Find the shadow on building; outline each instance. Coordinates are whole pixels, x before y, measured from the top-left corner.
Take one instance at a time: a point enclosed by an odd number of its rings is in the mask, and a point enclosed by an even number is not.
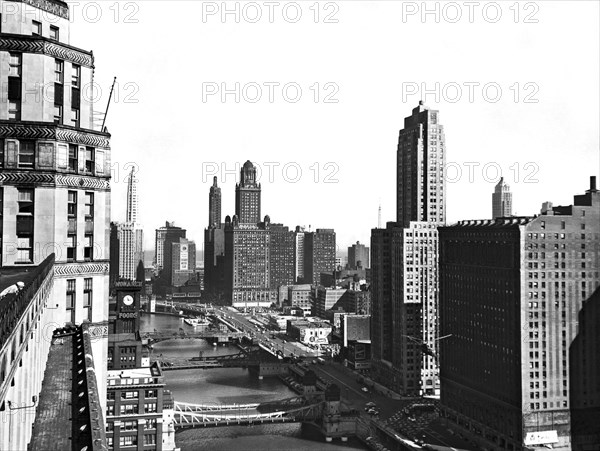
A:
[[[570,380],[570,392],[572,447],[573,451],[596,450],[600,449],[600,286],[584,304],[579,313],[579,331],[571,344],[569,356]]]

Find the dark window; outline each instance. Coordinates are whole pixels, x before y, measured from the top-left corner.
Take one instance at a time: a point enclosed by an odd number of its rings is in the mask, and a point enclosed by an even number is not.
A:
[[[75,308],[76,296],[76,280],[74,279],[68,279],[67,281],[66,296],[66,309],[69,310],[74,310]]]
[[[35,141],[21,141],[20,143],[18,157],[18,166],[21,168],[33,168],[35,159]]]
[[[84,259],[87,260],[92,260],[93,258],[93,234],[86,234],[84,238]]]
[[[95,154],[94,149],[93,147],[86,147],[85,164],[85,168],[86,172],[94,174],[94,163],[95,157],[94,159]]]
[[[50,28],[50,39],[52,39],[58,41],[60,36],[59,35],[59,28],[51,25]]]
[[[40,22],[33,20],[32,23],[32,35],[42,35],[42,25]]]
[[[68,160],[69,158],[68,167],[71,172],[72,171],[77,172],[78,166],[78,146],[73,144],[69,144],[69,153]]]

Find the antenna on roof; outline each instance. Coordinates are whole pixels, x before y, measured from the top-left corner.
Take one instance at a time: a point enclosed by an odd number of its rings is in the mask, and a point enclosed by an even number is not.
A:
[[[102,124],[101,131],[104,132],[105,128],[106,117],[107,115],[110,104],[112,97],[113,92],[117,77],[115,76],[112,84],[106,109],[104,116],[103,122]]]

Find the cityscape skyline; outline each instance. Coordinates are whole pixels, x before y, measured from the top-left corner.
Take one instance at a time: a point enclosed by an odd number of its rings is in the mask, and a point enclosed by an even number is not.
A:
[[[313,23],[306,8],[301,22],[222,23],[218,17],[203,22],[201,4],[173,2],[171,8],[162,8],[153,1],[139,5],[138,24],[115,24],[111,12],[105,9],[101,21],[92,23],[74,19],[72,32],[83,37],[85,48],[94,48],[99,62],[110,57],[118,71],[99,70],[95,75],[104,95],[98,105],[104,105],[114,74],[119,84],[119,102],[110,106],[107,124],[116,141],[112,146],[120,152],[111,162],[120,172],[113,182],[115,221],[124,211],[126,164],[132,162],[138,165],[141,222],[146,228],[146,248],[150,243],[151,231],[168,220],[185,226],[200,248],[208,201],[204,194],[212,183],[213,173],[202,179],[202,163],[214,163],[233,172],[218,181],[224,192],[223,211],[234,211],[233,193],[238,170],[235,165],[250,157],[253,163],[299,163],[304,175],[296,184],[285,182],[279,170],[273,183],[263,180],[263,204],[274,222],[295,225],[330,227],[339,231],[338,242],[341,249],[355,242],[368,242],[369,230],[377,224],[377,209],[381,197],[383,219],[392,217],[395,210],[395,134],[406,112],[423,99],[426,106],[445,112],[450,167],[461,166],[464,176],[457,182],[448,181],[447,222],[452,223],[466,217],[488,218],[490,195],[499,176],[486,183],[480,170],[487,163],[498,163],[515,196],[513,214],[530,214],[539,210],[539,203],[551,199],[556,204],[569,204],[568,191],[578,190],[580,161],[585,161],[593,168],[599,168],[598,109],[598,60],[589,56],[600,52],[596,35],[598,11],[597,2],[576,2],[563,9],[560,2],[541,2],[536,24],[514,20],[507,6],[500,22],[492,24],[477,17],[472,25],[467,22],[465,10],[462,24],[428,22],[433,32],[424,36],[422,46],[430,49],[427,61],[417,48],[403,47],[403,58],[389,58],[397,52],[398,45],[422,29],[419,16],[402,21],[402,2],[381,5],[358,2],[339,4],[338,23]],[[254,104],[229,97],[224,104],[217,95],[202,101],[202,83],[260,83],[264,82],[299,83],[305,96],[295,105],[277,98],[272,104],[264,99]],[[202,46],[202,57],[188,62],[187,73],[203,73],[200,80],[185,75],[169,96],[154,96],[170,76],[168,66],[155,63],[154,52],[165,52],[174,60],[185,60],[198,41],[198,35],[211,37],[210,45]],[[161,34],[177,36],[182,45],[168,49],[162,38],[143,31],[151,24],[178,11],[186,11],[176,20],[164,22]],[[197,211],[187,211],[188,195],[164,202],[166,194],[156,179],[198,198]],[[137,52],[136,62],[130,58],[130,46],[120,45],[132,31],[148,39],[148,49]],[[342,209],[331,215],[332,207],[349,193],[364,213],[358,220]],[[500,84],[504,96],[496,103],[483,101],[481,87],[488,82]],[[323,103],[327,81],[338,85],[337,103]],[[275,214],[273,207],[292,197],[297,207]],[[335,171],[324,167],[329,162],[337,163],[336,183],[322,183],[325,176]],[[462,87],[462,99],[452,104],[451,82]],[[309,86],[320,82],[321,101],[315,104]],[[473,183],[468,182],[468,162],[478,163]],[[421,81],[428,90],[440,85],[440,99],[421,90]],[[466,83],[480,83],[470,103]],[[558,37],[556,30],[572,25],[572,33]],[[178,111],[177,119],[168,115],[156,116],[156,111]],[[320,183],[314,183],[315,172],[309,168],[318,162]],[[357,57],[371,70],[356,71]],[[355,231],[345,230],[344,223],[357,221]],[[514,103],[515,83],[519,83],[519,102]],[[281,42],[272,41],[272,32],[281,33]],[[123,103],[128,94],[140,103]],[[377,183],[369,183],[369,174],[378,174]],[[167,138],[162,130],[169,128],[177,131]],[[165,205],[159,210],[151,207],[160,200]],[[416,83],[418,93],[406,94]],[[184,105],[174,101],[181,98],[190,98]],[[539,183],[524,183],[527,175]],[[238,76],[238,64],[247,69]],[[107,38],[94,43],[97,34]],[[308,133],[298,131],[299,122]],[[560,177],[563,184],[552,183]],[[168,148],[168,158],[161,157]]]

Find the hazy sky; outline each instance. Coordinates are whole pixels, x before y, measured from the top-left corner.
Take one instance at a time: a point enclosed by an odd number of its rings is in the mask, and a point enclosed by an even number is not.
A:
[[[588,188],[588,177],[599,173],[599,5],[597,1],[479,2],[426,2],[430,13],[423,16],[423,3],[394,1],[282,2],[250,2],[145,1],[81,3],[74,8],[70,44],[95,51],[96,80],[103,92],[96,109],[104,110],[113,75],[118,77],[117,96],[106,121],[112,136],[112,160],[115,171],[112,187],[112,219],[124,220],[128,163],[136,163],[140,201],[140,221],[145,226],[146,248],[153,248],[154,230],[168,219],[187,229],[202,250],[203,230],[208,220],[208,191],[216,172],[223,194],[223,217],[234,212],[235,167],[249,159],[262,167],[262,215],[269,214],[273,222],[336,229],[338,246],[343,249],[357,239],[368,244],[381,202],[383,222],[395,219],[396,148],[399,128],[421,98],[429,108],[440,110],[440,121],[445,127],[447,151],[447,221],[491,217],[491,193],[501,171],[513,190],[513,214],[537,214],[543,200],[565,205]],[[225,5],[232,13],[221,16]],[[230,91],[223,99],[222,88]]]

